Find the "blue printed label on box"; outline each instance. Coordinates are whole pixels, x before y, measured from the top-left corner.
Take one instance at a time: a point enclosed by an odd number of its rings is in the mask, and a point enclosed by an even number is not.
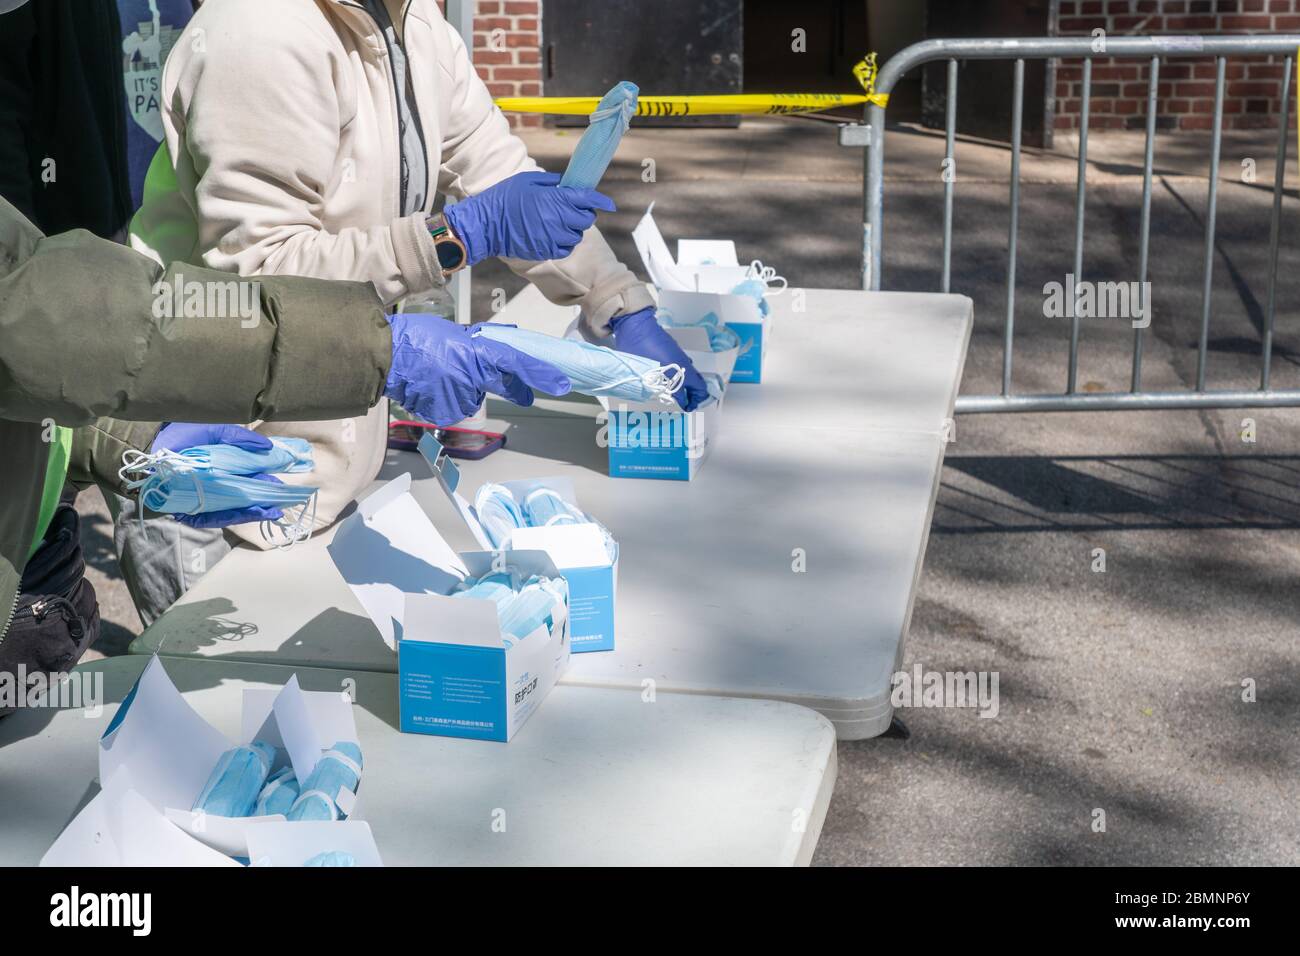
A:
[[[762,379],[762,371],[765,348],[764,324],[757,322],[728,322],[727,327],[734,331],[740,339],[740,350],[729,381],[743,383],[760,383]]]

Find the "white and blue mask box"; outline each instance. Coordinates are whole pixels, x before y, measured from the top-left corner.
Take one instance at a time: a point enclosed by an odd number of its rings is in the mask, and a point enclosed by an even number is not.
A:
[[[594,523],[517,528],[504,544],[505,549],[545,550],[568,583],[569,595],[569,630],[573,653],[614,650],[615,644],[615,618],[618,559],[617,541],[609,548],[601,527]],[[480,547],[490,551],[493,545],[474,508],[459,492],[462,472],[432,435],[425,433],[417,447]],[[571,479],[558,477],[500,482],[520,503],[538,489],[548,489],[577,511],[583,513]]]
[[[357,510],[341,523],[328,549],[333,561],[386,642],[397,649],[400,728],[402,732],[504,742],[511,739],[538,707],[567,668],[571,649],[568,602],[557,599],[549,619],[518,641],[503,634],[494,601],[451,596],[466,579],[508,570],[555,579],[564,577],[544,550],[454,552],[410,493],[410,473],[395,478],[358,503]]]
[[[653,202],[633,232],[633,238],[648,274],[659,291],[659,306],[670,313],[678,324],[697,322],[712,312],[741,338],[741,351],[729,378],[730,382],[761,383],[765,356],[772,337],[772,318],[754,297],[732,293],[739,284],[755,278],[750,267],[740,266],[734,242],[730,240],[679,239],[677,257],[672,256],[653,216]]]
[[[604,397],[598,399],[602,407],[597,442],[608,446],[608,473],[611,477],[669,480],[691,480],[696,476],[717,440],[721,425],[721,414],[727,383],[736,355],[735,349],[716,354],[709,350],[707,333],[701,328],[673,328],[669,330],[716,393],[692,412],[686,413],[675,403],[630,403]]]
[[[183,860],[210,866],[215,858],[250,858],[249,846],[258,827],[284,826],[293,831],[290,838],[311,855],[334,848],[328,833],[342,834],[348,823],[349,838],[363,843],[371,838],[360,807],[366,773],[356,793],[342,789],[337,802],[349,819],[317,826],[287,821],[283,814],[236,818],[222,817],[191,809],[222,755],[237,745],[195,711],[172,682],[160,657],[152,658],[113,715],[99,742],[98,767],[101,791],[72,822],[46,854],[44,865],[111,865],[114,857],[119,865],[177,865]],[[300,783],[309,777],[323,751],[340,741],[358,742],[351,701],[342,693],[302,691],[295,674],[280,688],[246,688],[243,693],[240,742],[245,746],[257,740],[272,745],[283,755],[271,771],[290,766]]]

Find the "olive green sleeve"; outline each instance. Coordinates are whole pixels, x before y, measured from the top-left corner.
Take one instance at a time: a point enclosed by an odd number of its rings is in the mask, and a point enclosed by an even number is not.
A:
[[[391,333],[377,294],[369,284],[282,276],[244,278],[195,266],[176,264],[164,271],[149,258],[80,230],[47,238],[0,198],[0,418],[35,421],[49,418],[72,427],[99,420],[232,422],[331,419],[361,415],[381,398],[391,359]]]
[[[130,422],[113,419],[99,419],[92,423],[73,429],[71,451],[68,466],[68,480],[80,488],[96,483],[119,494],[132,496],[124,487],[118,473],[122,465],[123,453],[129,450],[148,451],[161,427],[160,423]]]

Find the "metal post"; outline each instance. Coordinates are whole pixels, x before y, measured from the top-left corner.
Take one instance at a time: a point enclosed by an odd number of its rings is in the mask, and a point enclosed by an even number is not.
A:
[[[945,123],[946,133],[946,153],[947,167],[944,171],[943,255],[941,287],[943,292],[950,293],[951,267],[951,256],[954,186],[956,174],[955,161],[955,132],[958,82],[958,61],[953,59],[948,61],[947,74],[946,115]]]
[[[1010,181],[1009,253],[1008,260],[1002,382],[1002,395],[1009,395],[1010,390],[1013,349],[1015,293],[1017,254],[1020,183],[1020,169],[1023,111],[1024,74],[1025,64],[1024,59],[1016,59],[1014,69],[1012,119],[1012,144]]]
[[[1073,288],[1077,289],[1082,281],[1082,269],[1085,228],[1087,158],[1092,69],[1092,59],[1085,59],[1083,66],[1083,82],[1078,147],[1076,182],[1075,225],[1075,240],[1073,266],[1074,282]],[[1072,393],[1076,391],[1080,318],[1078,314],[1077,301],[1067,303],[1071,318],[1066,393]]]
[[[476,5],[476,0],[446,0],[446,19],[461,37],[464,42],[468,56],[472,62],[474,49],[473,25]],[[471,324],[472,284],[471,268],[466,268],[452,275],[449,285],[449,290],[455,304],[457,323],[465,325]],[[455,201],[449,199],[447,204],[451,204]]]
[[[1288,143],[1290,136],[1288,119],[1289,113],[1290,80],[1293,61],[1290,56],[1285,61],[1281,95],[1278,144],[1277,148],[1273,203],[1270,227],[1270,258],[1265,325],[1262,338],[1260,388],[1266,391],[1269,387],[1272,344],[1276,309],[1276,291],[1279,245],[1280,222]]]
[[[1150,323],[1152,306],[1146,290],[1148,275],[1154,145],[1157,115],[1157,99],[1159,68],[1159,57],[1151,57],[1147,104],[1147,118],[1140,234],[1139,263],[1139,288],[1143,301],[1143,320]],[[1140,389],[1143,346],[1143,327],[1134,328],[1134,347],[1130,392],[1136,392]]]
[[[1216,80],[1213,122],[1212,148],[1205,228],[1205,244],[1202,301],[1202,314],[1197,363],[1196,388],[1197,392],[1205,390],[1206,372],[1216,228],[1217,194],[1221,147],[1226,60],[1221,55],[1216,62]]]

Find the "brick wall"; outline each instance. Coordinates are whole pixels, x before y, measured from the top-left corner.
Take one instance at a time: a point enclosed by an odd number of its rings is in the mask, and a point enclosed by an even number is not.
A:
[[[1059,35],[1089,35],[1099,27],[1110,36],[1168,34],[1203,35],[1242,33],[1300,32],[1300,0],[1060,0],[1057,27]],[[1280,108],[1282,57],[1231,57],[1227,60],[1223,128],[1276,128]],[[1145,129],[1149,66],[1144,60],[1095,58],[1093,65],[1089,129]],[[1215,71],[1214,58],[1178,58],[1160,61],[1158,124],[1163,129],[1208,129],[1212,127]],[[1056,73],[1056,129],[1071,129],[1079,127],[1082,86],[1082,60],[1061,60]],[[1295,121],[1296,95],[1294,78],[1289,112],[1292,126]]]
[[[473,58],[477,70],[494,97],[542,95],[541,29],[541,0],[478,0],[475,12]],[[540,126],[543,118],[540,114],[507,114],[513,126]],[[438,0],[439,6],[445,8],[445,0]]]

